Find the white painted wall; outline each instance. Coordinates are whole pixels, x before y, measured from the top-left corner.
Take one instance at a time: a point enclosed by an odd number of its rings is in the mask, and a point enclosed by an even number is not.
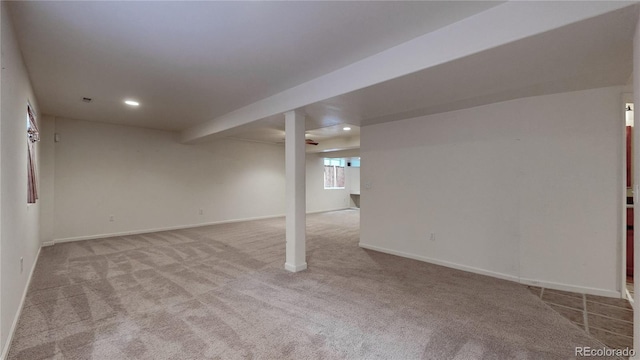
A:
[[[355,194],[359,194],[360,192],[360,167],[347,167],[347,176],[349,180],[349,185],[350,193]]]
[[[327,158],[343,158],[358,157],[360,156],[359,145],[359,138],[358,136],[357,144],[358,148],[356,149],[341,150],[331,151],[322,152],[322,154],[321,155]]]
[[[329,157],[346,157],[352,155],[342,155],[341,153],[357,153],[360,145],[360,137],[356,134],[355,136],[341,137],[325,139],[320,140],[318,145],[306,147],[306,153],[321,153]],[[340,149],[342,150],[335,150]]]
[[[357,194],[355,195],[350,195],[350,207],[354,208],[356,207],[360,208],[360,167],[347,167],[346,173],[349,180],[349,189],[350,194]]]
[[[39,202],[40,210],[40,237],[41,243],[51,242],[54,238],[54,202],[55,196],[54,192],[55,170],[55,145],[54,141],[55,125],[55,117],[49,116],[41,116],[39,124],[41,139],[38,145],[40,147],[39,180],[39,194],[40,198]]]
[[[50,119],[61,140],[55,144],[55,170],[47,173],[55,180],[43,179],[43,183],[52,185],[55,195],[53,236],[48,241],[63,241],[195,225],[216,222],[270,216],[283,216],[285,211],[284,194],[284,146],[228,139],[217,139],[211,142],[192,145],[179,144],[176,140],[176,133],[164,131],[94,122],[58,118]],[[345,191],[323,189],[323,159],[307,153],[307,187],[308,211],[323,211],[344,208]],[[203,215],[199,215],[199,209],[203,209]],[[109,221],[112,214],[115,221]]]
[[[37,105],[23,61],[15,39],[11,20],[7,13],[6,2],[2,2],[0,11],[1,17],[1,49],[2,53],[0,135],[1,190],[0,207],[2,214],[0,224],[0,347],[6,352],[9,335],[18,313],[23,295],[40,246],[39,233],[39,204],[27,205],[27,142],[26,127],[27,105],[29,101],[37,113]],[[24,258],[24,270],[20,272],[20,257]],[[39,143],[35,147],[39,153]]]
[[[313,212],[335,210],[347,208],[350,206],[350,176],[345,172],[345,189],[324,189],[324,158],[322,154],[306,153],[306,165],[307,171],[306,175],[307,199],[307,212]]]
[[[54,239],[61,240],[167,228],[284,214],[284,150],[282,146],[226,139],[195,145],[183,145],[175,141],[175,133],[119,125],[57,118],[55,128],[61,139],[55,146],[55,220]]]
[[[619,212],[622,177],[622,88],[614,87],[520,99],[463,110],[361,128],[362,183],[371,183],[371,188],[362,187],[361,246],[526,283],[539,283],[549,287],[613,296],[619,295]]]

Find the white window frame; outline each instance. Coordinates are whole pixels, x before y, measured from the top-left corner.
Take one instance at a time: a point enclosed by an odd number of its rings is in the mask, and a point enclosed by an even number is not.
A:
[[[324,158],[323,163],[323,185],[325,190],[344,190],[346,187],[346,178],[345,181],[345,186],[341,187],[326,187],[326,179],[325,172],[326,166],[332,166],[334,174],[333,178],[334,180],[334,186],[337,182],[337,168],[340,167],[345,168],[345,159]]]

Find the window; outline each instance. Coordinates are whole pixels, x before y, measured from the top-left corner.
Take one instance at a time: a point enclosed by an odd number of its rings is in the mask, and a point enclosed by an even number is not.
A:
[[[345,159],[336,159],[324,158],[324,189],[345,189]]]
[[[36,157],[34,146],[36,142],[40,140],[39,134],[34,113],[30,106],[27,106],[27,144],[28,148],[27,159],[27,172],[28,190],[27,199],[29,204],[35,203],[38,198],[37,187]]]

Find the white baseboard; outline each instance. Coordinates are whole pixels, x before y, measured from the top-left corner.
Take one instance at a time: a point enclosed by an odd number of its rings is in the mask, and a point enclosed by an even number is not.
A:
[[[306,213],[307,215],[312,214],[325,213],[329,212],[345,210],[350,210],[354,208],[348,207],[342,207],[340,208],[333,209],[327,210],[323,210],[307,211]]]
[[[551,282],[524,278],[517,276],[501,273],[483,269],[459,264],[446,261],[409,253],[362,243],[358,245],[363,248],[403,257],[461,270],[515,282],[528,285],[547,288],[557,290],[603,296],[617,298],[621,298],[621,292],[603,289],[577,286]]]
[[[296,265],[288,264],[290,263],[285,263],[285,268],[287,271],[294,272],[298,272],[307,269],[307,263],[305,262],[306,263]]]
[[[178,230],[192,228],[215,225],[232,223],[248,221],[270,219],[284,217],[284,214],[280,214],[276,215],[273,215],[236,219],[223,220],[219,221],[203,223],[184,225],[138,230],[110,233],[106,233],[93,235],[72,237],[55,239],[51,241],[42,242],[42,246],[52,246],[58,243],[72,242],[79,241],[105,238],[121,236],[137,235],[156,232]],[[313,214],[329,212],[350,209],[347,207],[328,210],[322,210],[307,212],[307,214]]]
[[[261,220],[282,217],[285,215],[274,215],[237,219],[232,219],[212,222],[193,224],[172,226],[168,227],[135,230],[111,233],[107,233],[92,235],[55,239],[52,241],[46,243],[51,245],[61,243],[96,239],[123,236],[134,235],[157,232],[176,230],[199,227],[222,224],[232,223],[256,220]]]
[[[526,285],[541,287],[556,290],[572,292],[577,293],[582,293],[591,295],[595,295],[614,298],[622,298],[622,293],[618,291],[603,289],[587,287],[551,282],[525,278],[520,278],[519,282]]]
[[[633,297],[629,291],[628,289],[625,289],[626,298],[629,302],[633,309],[635,310],[634,301]]]
[[[423,256],[390,249],[366,244],[360,242],[359,246],[366,249],[372,250],[394,255],[430,263],[447,267],[479,274],[517,282],[519,279],[515,276],[473,267],[458,264],[450,262],[427,257]]]
[[[37,252],[34,262],[29,274],[20,302],[8,335],[1,354],[0,359],[3,360],[7,359],[12,341],[23,309],[27,293],[37,264],[42,247],[40,247]]]

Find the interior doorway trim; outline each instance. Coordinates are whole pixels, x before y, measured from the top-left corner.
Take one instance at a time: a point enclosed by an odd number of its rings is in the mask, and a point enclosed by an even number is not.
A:
[[[621,187],[622,191],[621,194],[619,210],[620,218],[620,224],[619,249],[618,253],[620,257],[619,282],[620,291],[623,298],[628,299],[633,305],[633,299],[628,296],[627,286],[626,282],[627,276],[627,216],[626,212],[627,198],[627,155],[626,116],[626,103],[633,103],[633,93],[623,93],[621,101],[620,110],[621,132],[622,140],[621,151],[622,157],[621,168],[622,172]],[[632,178],[631,187],[633,190],[635,179]],[[635,193],[634,195],[634,207],[635,203]],[[633,135],[630,140],[633,142]]]

